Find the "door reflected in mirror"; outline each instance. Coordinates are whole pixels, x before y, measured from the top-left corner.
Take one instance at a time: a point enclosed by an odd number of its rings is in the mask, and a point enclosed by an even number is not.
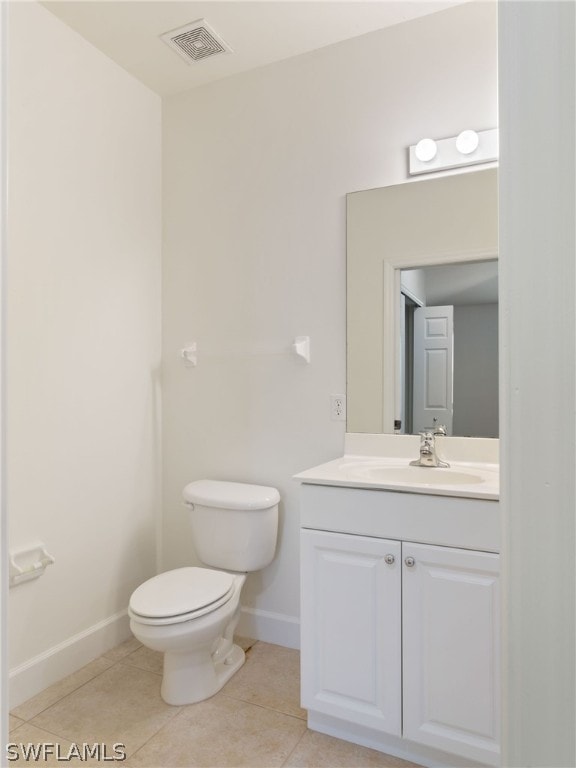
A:
[[[498,243],[497,168],[489,168],[347,194],[347,431],[371,433],[415,433],[425,428],[444,425],[448,434],[473,437],[498,437]]]
[[[498,262],[494,261],[410,269],[400,271],[400,416],[397,431],[411,435],[427,429],[444,427],[448,435],[498,438]]]

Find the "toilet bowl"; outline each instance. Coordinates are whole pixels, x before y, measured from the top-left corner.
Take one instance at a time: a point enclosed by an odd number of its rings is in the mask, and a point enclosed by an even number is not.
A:
[[[240,616],[240,597],[247,571],[258,570],[271,562],[276,544],[279,494],[274,488],[236,483],[204,480],[189,484],[184,490],[184,498],[190,512],[194,540],[203,562],[219,568],[185,567],[159,574],[138,587],[132,595],[129,606],[130,626],[135,637],[146,647],[164,654],[163,678],[161,688],[162,697],[168,704],[179,705],[194,703],[206,699],[220,690],[245,661],[244,651],[233,643],[233,635]]]
[[[164,664],[161,696],[168,704],[179,705],[198,702],[215,694],[244,663],[244,653],[232,640],[240,609],[240,593],[246,577],[243,573],[233,576],[219,571],[197,568],[182,568],[162,574],[139,587],[133,596],[129,610],[131,630],[136,638],[146,647],[164,653]],[[198,582],[206,584],[206,575],[230,576],[230,582],[221,584],[226,591],[204,606],[198,595]],[[165,589],[169,594],[172,589],[188,590],[195,595],[188,602],[186,612],[170,615],[173,607],[163,607],[157,598]],[[213,590],[211,595],[208,590],[206,600],[217,593]],[[149,615],[138,613],[133,606],[144,611]],[[181,601],[182,608],[187,601]]]

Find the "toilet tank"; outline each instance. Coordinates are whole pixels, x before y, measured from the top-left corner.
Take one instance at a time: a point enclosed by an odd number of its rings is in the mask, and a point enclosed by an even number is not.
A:
[[[220,569],[243,572],[260,570],[268,565],[274,557],[277,538],[279,493],[275,488],[235,482],[208,480],[201,480],[190,483],[184,488],[183,497],[189,511],[195,550],[203,563]]]

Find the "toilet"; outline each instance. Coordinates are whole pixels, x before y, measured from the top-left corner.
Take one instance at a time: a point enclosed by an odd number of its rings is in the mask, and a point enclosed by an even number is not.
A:
[[[265,568],[274,558],[277,538],[279,493],[275,488],[241,483],[200,479],[184,487],[183,495],[190,519],[195,550],[202,563],[212,568],[183,567],[157,575],[139,586],[131,596],[129,607],[130,627],[135,637],[145,646],[164,654],[161,696],[168,704],[181,705],[202,701],[218,692],[245,661],[244,651],[233,643],[233,636],[240,614],[240,595],[247,573]]]

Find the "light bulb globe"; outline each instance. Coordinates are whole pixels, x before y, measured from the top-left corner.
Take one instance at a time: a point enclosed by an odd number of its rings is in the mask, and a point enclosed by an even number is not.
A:
[[[477,132],[472,130],[465,130],[460,133],[456,139],[456,149],[462,154],[467,155],[472,153],[479,147],[479,137]]]
[[[418,142],[415,148],[415,154],[418,160],[422,162],[429,162],[437,155],[437,146],[435,141],[431,139],[425,138]]]

